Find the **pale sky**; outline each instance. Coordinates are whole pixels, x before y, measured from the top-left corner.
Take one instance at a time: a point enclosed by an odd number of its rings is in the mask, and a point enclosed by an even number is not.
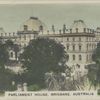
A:
[[[62,25],[65,24],[66,24],[67,27],[70,27],[74,20],[76,20],[80,19],[84,20],[87,26],[91,28],[93,28],[100,27],[100,3],[98,4],[40,4],[24,5],[0,5],[0,27],[3,27],[6,32],[15,32],[20,29],[20,27],[23,23],[26,20],[31,16],[38,17],[46,26],[51,28],[52,24],[56,25],[55,26],[55,28],[62,28]]]

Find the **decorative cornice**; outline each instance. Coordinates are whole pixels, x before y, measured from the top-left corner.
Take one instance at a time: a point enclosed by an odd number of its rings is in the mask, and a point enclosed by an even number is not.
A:
[[[63,34],[47,34],[43,35],[45,34],[38,36],[41,37],[74,37],[72,36],[76,37],[78,36],[81,37],[85,36],[88,37],[86,36],[91,37],[95,37],[95,34],[93,33],[67,33]]]

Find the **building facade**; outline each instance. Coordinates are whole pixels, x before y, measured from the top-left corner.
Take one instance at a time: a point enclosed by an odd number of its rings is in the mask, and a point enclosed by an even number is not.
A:
[[[64,24],[62,30],[59,30],[59,31],[57,34],[53,29],[51,34],[42,35],[44,34],[40,35],[40,37],[44,37],[54,39],[64,45],[66,51],[69,57],[69,58],[68,62],[66,62],[68,66],[75,68],[78,67],[81,71],[82,69],[84,75],[85,70],[85,66],[91,63],[93,63],[92,58],[93,51],[95,50],[97,42],[96,39],[96,35],[94,30],[93,29],[89,29],[85,24],[83,20],[75,20],[70,29],[67,29],[65,25]]]
[[[69,57],[68,63],[67,61],[66,63],[67,65],[73,68],[77,68],[76,67],[83,72],[84,75],[85,70],[85,66],[89,64],[93,63],[92,58],[93,51],[95,50],[97,44],[100,40],[100,28],[97,28],[96,30],[88,28],[85,24],[83,20],[78,20],[74,21],[70,28],[66,28],[66,25],[63,25],[63,28],[59,30],[56,31],[56,30],[53,24],[50,31],[48,30],[45,25],[45,24],[41,22],[38,18],[34,17],[30,17],[22,26],[20,30],[16,33],[8,33],[8,34],[3,31],[3,29],[0,30],[2,30],[2,34],[1,32],[0,36],[3,41],[7,41],[5,40],[9,39],[11,40],[21,48],[20,53],[17,54],[19,54],[23,52],[23,48],[27,46],[29,44],[30,40],[35,39],[39,37],[40,38],[48,38],[53,39],[60,43],[64,45],[66,51]],[[10,57],[15,57],[16,56],[12,56]],[[15,58],[11,58],[13,59]]]

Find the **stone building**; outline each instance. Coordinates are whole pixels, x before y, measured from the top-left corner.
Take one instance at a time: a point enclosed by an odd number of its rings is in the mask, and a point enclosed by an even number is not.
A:
[[[100,40],[100,28],[97,28],[96,30],[88,28],[85,24],[83,20],[75,20],[71,26],[70,28],[66,28],[66,25],[63,25],[62,29],[58,30],[56,30],[54,25],[53,24],[50,30],[48,30],[45,25],[45,24],[36,17],[31,17],[26,21],[24,22],[20,29],[17,33],[5,33],[2,28],[0,28],[1,32],[0,33],[1,40],[5,41],[9,39],[10,40],[11,40],[20,47],[20,50],[18,54],[22,53],[23,52],[23,48],[27,46],[29,44],[30,40],[40,37],[38,38],[48,38],[53,39],[62,44],[65,46],[65,49],[68,55],[69,55],[69,59],[68,62],[66,62],[67,65],[73,68],[73,70],[77,68],[84,74],[85,70],[85,66],[91,63],[93,63],[92,58],[92,54],[96,47],[96,45]],[[15,57],[13,54],[11,57]],[[13,59],[15,58],[11,58],[9,59]]]
[[[96,44],[97,44],[95,36],[96,36],[94,29],[91,29],[86,26],[83,20],[77,20],[75,21],[74,21],[71,27],[69,28],[71,29],[67,29],[65,25],[62,26],[64,27],[60,30],[58,31],[60,32],[56,32],[53,30],[50,32],[46,34],[42,34],[38,37],[42,37],[54,39],[64,45],[67,53],[69,55],[69,59],[67,63],[67,65],[73,67],[73,71],[75,67],[75,70],[77,66],[79,70],[80,69],[83,73],[84,75],[85,69],[85,65],[87,65],[91,63],[93,63],[92,58],[92,54],[95,48],[96,48]]]
[[[39,32],[41,32],[46,29],[46,26],[43,24],[45,23],[43,23],[36,17],[31,17],[26,21],[24,22],[20,29],[17,33],[18,37],[17,40],[18,46],[19,44],[21,48],[22,46],[22,48],[27,46],[30,40],[34,39],[38,37]]]

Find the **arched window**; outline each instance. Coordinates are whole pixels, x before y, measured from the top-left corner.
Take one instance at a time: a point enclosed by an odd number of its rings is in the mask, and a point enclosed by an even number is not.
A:
[[[79,51],[81,51],[81,45],[79,45]]]
[[[73,55],[73,60],[75,60],[75,55]]]
[[[69,50],[69,45],[67,45],[67,50]]]
[[[80,54],[79,56],[79,60],[82,60],[82,56]]]
[[[10,55],[11,58],[13,58],[13,52],[11,52]]]
[[[73,52],[75,49],[75,45],[73,45]]]

